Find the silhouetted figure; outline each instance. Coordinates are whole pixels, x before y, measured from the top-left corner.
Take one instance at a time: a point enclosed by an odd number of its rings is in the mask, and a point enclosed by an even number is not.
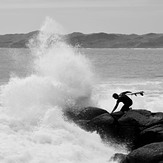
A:
[[[113,94],[113,98],[117,99],[117,100],[116,104],[111,113],[113,113],[117,108],[120,102],[122,102],[124,104],[121,109],[120,111],[125,112],[125,111],[129,111],[131,108],[130,107],[133,103],[131,99],[126,95],[128,93],[133,94],[129,91],[125,91],[127,92],[123,92],[119,95],[115,93]]]
[[[115,93],[113,94],[113,98],[117,99],[117,100],[116,104],[111,113],[113,113],[117,108],[120,102],[122,102],[124,104],[121,109],[120,111],[124,112],[127,111],[131,110],[130,106],[133,104],[132,100],[125,94],[131,95],[135,95],[136,97],[138,93],[139,94],[142,96],[144,95],[144,91],[135,92],[133,93],[129,91],[124,91],[126,92],[123,92],[119,95]]]

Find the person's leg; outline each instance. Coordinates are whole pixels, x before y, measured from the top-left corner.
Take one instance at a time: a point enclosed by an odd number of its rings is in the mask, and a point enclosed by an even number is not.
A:
[[[123,105],[120,111],[125,112],[125,111],[129,111],[131,109],[128,107],[131,107],[127,105]]]

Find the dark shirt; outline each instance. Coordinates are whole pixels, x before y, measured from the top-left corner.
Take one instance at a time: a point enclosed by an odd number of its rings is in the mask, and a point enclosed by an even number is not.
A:
[[[121,102],[125,105],[131,106],[133,102],[132,101],[129,97],[125,95],[122,95],[118,98],[117,103]]]

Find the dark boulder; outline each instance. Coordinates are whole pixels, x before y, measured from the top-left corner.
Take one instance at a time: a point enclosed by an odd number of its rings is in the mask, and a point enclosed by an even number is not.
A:
[[[114,118],[108,113],[104,113],[100,115],[95,117],[94,118],[90,120],[90,125],[99,126],[99,127],[104,126],[109,126],[114,124]]]
[[[97,131],[103,139],[107,139],[107,140],[111,138],[114,139],[116,138],[117,132],[116,133],[117,128],[116,130],[117,125],[114,123],[116,122],[114,118],[108,113],[103,113],[105,114],[102,114],[96,117],[89,121],[89,128],[93,131]]]
[[[119,127],[120,125],[120,131],[118,132],[122,133],[123,137],[127,139],[131,142],[132,146],[131,148],[134,149],[150,143],[156,142],[163,141],[163,113],[151,113],[150,111],[144,110],[133,110],[126,112],[122,117],[118,119]]]
[[[163,113],[151,113],[150,111],[144,110],[131,110],[127,112],[122,116],[118,119],[119,127],[119,133],[121,133],[122,138],[125,139],[126,142],[130,142],[131,149],[134,149],[152,142],[162,141],[162,134],[163,126],[161,125],[158,128],[157,124],[161,124],[163,123]]]
[[[138,126],[140,130],[142,130],[148,127],[161,123],[163,123],[163,113],[151,113],[150,111],[144,110],[131,110],[127,112],[117,121],[121,124],[127,125]]]
[[[127,155],[126,159],[121,163],[159,163],[163,161],[163,142],[159,142],[161,143],[152,143],[144,146],[132,151],[131,153]]]
[[[137,139],[137,144],[136,142],[137,147],[141,147],[141,146],[155,142],[159,142],[163,141],[163,124],[160,124],[156,125],[149,127],[145,129],[141,132],[140,133]]]
[[[102,114],[107,113],[109,113],[105,110],[100,108],[94,107],[89,107],[82,109],[77,116],[79,119],[88,120],[90,120]]]
[[[117,111],[119,112],[114,112],[110,114],[115,118],[113,119],[116,119],[117,120],[125,114],[121,111]]]
[[[97,116],[102,115],[100,114],[109,113],[105,110],[100,108],[94,107],[85,107],[87,108],[74,109],[76,108],[72,109],[67,109],[65,112],[65,116],[66,116],[70,119],[74,120],[74,121],[78,120],[76,121],[81,120],[90,120],[96,117]]]
[[[145,127],[146,125],[146,124],[150,123],[150,119],[149,118],[151,114],[149,111],[143,110],[131,110],[127,112],[119,119],[118,120],[119,124],[124,125],[136,126],[141,127]]]
[[[78,109],[67,109],[65,113],[66,117],[74,122],[79,126],[87,131],[91,132],[96,131],[100,135],[103,140],[106,140],[118,143],[126,143],[127,146],[130,151],[134,150],[147,144],[157,142],[162,142],[163,140],[163,113],[157,112],[159,113],[153,113],[149,111],[145,110],[131,110],[125,113],[118,111],[120,112],[115,112],[111,114],[110,114],[105,110],[100,108],[94,107],[86,107],[88,108]]]
[[[113,154],[115,155],[111,157],[110,161],[118,162],[119,163],[123,163],[126,159],[126,155],[125,155],[121,153],[115,153],[117,154]]]

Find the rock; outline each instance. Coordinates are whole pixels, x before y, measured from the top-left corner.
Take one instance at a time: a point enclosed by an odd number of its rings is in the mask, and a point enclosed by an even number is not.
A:
[[[129,154],[128,154],[126,158],[122,163],[158,163],[162,161],[163,161],[163,142],[159,143],[155,143],[149,144],[140,148],[137,149],[133,151]]]
[[[111,157],[110,161],[112,161],[120,163],[124,162],[126,158],[126,155],[125,155],[121,153],[115,153],[117,154],[113,154],[115,155]]]
[[[82,109],[78,115],[77,115],[79,119],[90,120],[104,113],[108,113],[106,110],[94,107],[86,107],[88,108],[84,108],[83,111]]]
[[[131,110],[127,112],[117,121],[122,125],[128,125],[132,126],[145,127],[146,124],[150,122],[149,120],[149,116],[152,115],[148,113],[147,115],[147,111],[139,110],[139,113],[138,110]]]
[[[115,139],[117,134],[116,131],[116,127],[117,127],[115,123],[115,119],[108,113],[103,113],[105,114],[102,114],[98,116],[97,116],[91,120],[90,120],[89,124],[90,130],[95,131],[100,134],[101,138],[106,139],[111,139],[109,138]]]
[[[148,127],[152,126],[156,124],[163,123],[163,113],[151,113],[150,111],[144,110],[131,110],[127,112],[118,120],[119,123],[123,125],[125,124],[127,125],[138,126],[140,130],[141,130]]]
[[[125,114],[121,111],[119,111],[117,112],[111,113],[112,116],[117,120]]]
[[[98,116],[104,113],[109,113],[105,110],[100,108],[94,107],[87,107],[85,108],[80,109],[74,110],[76,109],[70,109],[66,110],[65,115],[69,118],[73,120],[78,120],[76,121],[81,120],[90,120],[96,117],[97,116]]]
[[[129,142],[129,148],[131,149],[135,149],[144,145],[155,142],[162,141],[162,125],[158,128],[157,124],[159,124],[163,123],[163,113],[151,113],[150,111],[144,110],[131,110],[127,112],[122,116],[118,119],[119,127],[119,134],[121,134],[122,141]],[[154,126],[156,127],[151,127]]]
[[[85,130],[91,132],[95,131],[100,135],[103,140],[119,143],[125,143],[130,151],[134,150],[150,143],[161,142],[163,141],[163,113],[157,112],[159,113],[153,113],[149,111],[145,110],[131,110],[125,113],[120,112],[116,112],[112,114],[110,114],[105,110],[100,108],[94,107],[88,107],[86,108],[74,110],[67,110],[65,114],[68,118],[72,120],[79,126]]]
[[[75,122],[75,123],[83,129],[87,131],[94,131],[92,130],[91,129],[89,125],[89,122],[91,121],[88,120],[79,120]]]
[[[95,117],[96,118],[94,118],[90,120],[90,124],[97,126],[106,126],[113,125],[115,120],[114,119],[109,113],[104,113],[100,115]]]
[[[141,132],[140,132],[139,136],[137,140],[137,144],[136,142],[137,147],[141,147],[141,146],[155,142],[159,142],[163,141],[163,124],[157,124],[159,125],[155,125],[145,129]]]

